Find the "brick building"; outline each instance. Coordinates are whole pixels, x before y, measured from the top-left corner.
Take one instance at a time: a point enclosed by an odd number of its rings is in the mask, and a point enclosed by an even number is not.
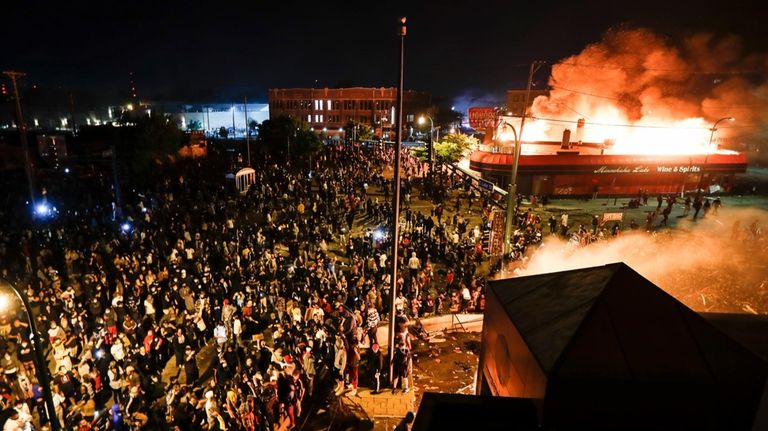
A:
[[[269,89],[268,98],[270,118],[276,118],[280,116],[289,116],[307,122],[316,132],[325,131],[330,137],[342,137],[344,125],[351,120],[366,124],[373,128],[377,136],[388,139],[395,125],[395,109],[397,92],[397,88],[371,88],[355,87],[334,89],[330,88],[307,88]],[[420,114],[427,113],[431,105],[431,98],[428,94],[412,91],[405,91],[403,103],[404,105],[403,120],[406,125],[414,122]]]

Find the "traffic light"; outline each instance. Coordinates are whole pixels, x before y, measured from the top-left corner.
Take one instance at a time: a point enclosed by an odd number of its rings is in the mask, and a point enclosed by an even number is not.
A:
[[[7,89],[5,83],[1,83],[0,86],[0,93],[4,96],[8,95],[7,94]]]

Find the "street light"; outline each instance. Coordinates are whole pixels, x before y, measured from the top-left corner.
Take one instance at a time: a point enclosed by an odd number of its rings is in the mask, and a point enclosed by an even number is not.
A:
[[[393,371],[395,346],[396,300],[398,293],[398,283],[399,225],[401,180],[400,176],[401,166],[401,153],[403,125],[402,121],[404,80],[404,43],[407,30],[405,17],[400,18],[399,45],[398,89],[396,97],[397,112],[396,117],[396,139],[394,153],[393,201],[391,218],[392,250],[392,262],[390,286],[390,290],[388,341],[388,354],[390,366],[390,383],[394,383]]]
[[[34,352],[34,359],[38,380],[44,392],[44,398],[49,422],[53,431],[61,431],[61,425],[56,414],[52,396],[48,367],[44,357],[42,347],[40,343],[41,337],[37,330],[32,312],[26,296],[19,291],[14,285],[0,277],[0,288],[10,289],[16,297],[20,300],[26,311],[27,319],[31,334],[32,345]],[[0,293],[0,312],[6,310],[11,304],[11,295]]]
[[[499,135],[499,139],[505,141],[509,141],[511,137],[514,137],[514,144],[515,142],[512,175],[512,179],[510,183],[510,190],[508,194],[506,213],[504,251],[505,255],[511,252],[511,242],[512,232],[514,228],[514,220],[516,204],[516,179],[519,161],[517,148],[521,144],[517,131],[513,125],[504,120],[502,126],[509,126],[512,132],[512,136],[507,132],[503,132]]]
[[[430,136],[428,160],[429,166],[430,178],[434,173],[434,136],[435,130],[433,120],[429,115],[423,115],[418,118],[418,124],[423,126],[428,118],[430,126]],[[438,138],[435,140],[439,140],[439,136]]]
[[[528,107],[533,79],[535,72],[545,63],[542,61],[533,61],[530,66],[528,77],[525,100],[522,108],[519,134],[515,130],[515,140],[516,144],[514,148],[513,163],[507,201],[507,216],[504,243],[505,254],[511,252],[511,239],[513,222],[510,216],[516,207],[517,202],[517,174],[522,142],[522,138]]]
[[[735,121],[735,118],[731,116],[727,117],[724,117],[719,119],[715,122],[710,130],[711,131],[708,148],[707,149],[707,155],[711,151],[714,134],[714,133],[717,129],[717,125],[721,122],[724,121],[728,121],[732,122]]]
[[[235,139],[236,132],[235,123],[235,106],[233,105],[230,110],[232,114],[232,124],[233,128],[232,135],[232,139]]]
[[[709,142],[705,154],[704,165],[699,176],[697,191],[701,189],[704,172],[704,168],[706,168],[708,164],[708,156],[712,150],[712,146],[714,134],[717,129],[718,124],[724,121],[728,121],[732,122],[735,121],[735,117],[729,116],[718,119],[709,130],[711,131]]]

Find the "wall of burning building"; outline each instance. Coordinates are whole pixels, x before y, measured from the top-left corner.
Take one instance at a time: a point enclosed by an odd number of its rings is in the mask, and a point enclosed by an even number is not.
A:
[[[696,34],[678,43],[674,43],[648,29],[619,29],[607,31],[602,41],[589,45],[578,54],[564,59],[551,67],[550,95],[536,97],[529,113],[534,119],[525,126],[524,141],[560,141],[564,129],[575,129],[579,119],[585,119],[583,141],[597,143],[614,140],[615,146],[612,151],[617,154],[690,154],[713,152],[721,142],[734,147],[743,142],[765,144],[768,118],[764,115],[768,106],[768,85],[765,78],[768,71],[768,55],[743,53],[741,40],[733,35],[719,38],[709,34]],[[718,125],[716,136],[711,136],[711,127],[718,119],[734,116],[737,121]]]
[[[735,36],[717,37],[707,34],[694,35],[680,42],[673,42],[650,30],[622,28],[608,31],[602,41],[589,45],[580,52],[553,65],[549,81],[550,93],[535,97],[522,132],[520,117],[505,117],[497,121],[496,140],[493,148],[483,148],[473,153],[469,163],[471,169],[481,172],[484,178],[503,186],[510,181],[512,137],[519,133],[523,142],[518,181],[519,191],[526,194],[571,195],[589,195],[595,192],[610,195],[636,194],[641,189],[651,193],[678,193],[698,188],[708,191],[729,191],[735,174],[746,171],[746,158],[732,149],[758,149],[767,142],[768,116],[764,115],[768,107],[768,55],[743,53],[741,40]],[[649,156],[640,161],[618,161],[619,156]],[[515,127],[515,135],[504,128]]]

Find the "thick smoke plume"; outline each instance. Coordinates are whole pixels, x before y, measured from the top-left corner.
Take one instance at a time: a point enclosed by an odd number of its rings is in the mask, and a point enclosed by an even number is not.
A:
[[[568,121],[548,121],[531,131],[528,139],[559,140],[564,128],[576,129],[573,123],[581,117],[588,121],[583,135],[586,142],[599,142],[616,137],[634,145],[646,144],[664,133],[677,139],[690,138],[700,143],[709,140],[709,127],[719,118],[734,116],[738,122],[720,125],[717,138],[721,144],[736,145],[745,143],[756,144],[763,141],[767,124],[764,113],[768,105],[768,56],[761,54],[747,54],[743,52],[741,39],[735,36],[717,37],[710,34],[696,34],[676,44],[648,29],[619,29],[608,31],[601,42],[589,45],[580,53],[553,65],[550,81],[551,92],[549,96],[540,96],[533,102],[533,117]],[[619,127],[600,126],[601,124],[646,126],[637,130]],[[654,130],[655,126],[676,127],[682,131]]]
[[[576,248],[558,239],[548,239],[517,272],[516,276],[539,274],[601,265],[622,261],[693,309],[699,311],[768,314],[768,236],[763,232],[768,222],[768,212],[760,210],[724,209],[716,217],[711,215],[695,224],[685,221],[681,222],[683,228],[653,235],[641,232],[626,233],[618,238],[580,248]]]

